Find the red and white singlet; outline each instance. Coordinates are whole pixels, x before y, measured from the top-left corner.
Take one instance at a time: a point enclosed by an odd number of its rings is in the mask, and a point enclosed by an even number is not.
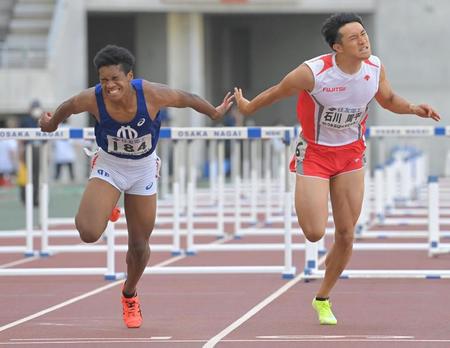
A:
[[[373,55],[362,63],[359,71],[354,74],[347,74],[338,67],[335,60],[335,54],[331,53],[314,58],[305,62],[314,75],[314,88],[311,92],[303,91],[299,95],[297,110],[298,119],[302,128],[302,132],[296,152],[297,161],[291,162],[291,169],[301,175],[314,176],[329,178],[342,173],[358,169],[363,165],[364,145],[364,136],[368,114],[368,105],[378,91],[381,67],[380,59]],[[339,159],[340,164],[333,165],[324,171],[315,169],[316,165],[329,167],[324,156],[323,163],[315,163],[325,154],[335,153],[334,158],[329,158],[330,164]],[[308,160],[308,154],[311,150],[316,153],[314,163]],[[355,153],[360,153],[359,157],[355,158]],[[352,158],[345,158],[347,153]]]

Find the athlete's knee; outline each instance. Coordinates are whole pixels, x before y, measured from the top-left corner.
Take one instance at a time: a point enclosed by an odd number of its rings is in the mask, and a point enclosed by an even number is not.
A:
[[[144,239],[139,241],[129,242],[128,249],[128,253],[132,255],[134,255],[138,257],[143,257],[149,254],[150,252],[150,248],[149,244],[148,239]]]
[[[308,241],[313,242],[317,242],[322,239],[323,235],[324,234],[313,233],[315,234],[306,234],[305,232],[305,237]]]
[[[79,233],[81,240],[86,243],[93,243],[97,241],[100,237],[104,231],[105,227],[100,227],[95,224],[91,224],[87,221],[86,220],[81,218],[77,215],[75,218],[75,225]]]
[[[298,221],[301,228],[306,239],[311,242],[316,242],[320,240],[323,236],[325,232],[325,228],[313,223],[308,223],[308,221],[300,220],[302,219],[298,218]]]
[[[335,235],[335,243],[350,247],[352,246],[354,241],[354,237],[353,228],[348,228],[350,229],[340,230],[336,230]]]
[[[129,244],[126,259],[127,264],[131,264],[135,265],[140,264],[147,264],[148,261],[150,257],[150,248],[147,240],[147,243],[143,242],[137,242]]]
[[[321,229],[306,228],[302,227],[303,232],[306,239],[311,242],[316,242],[320,240],[323,236],[325,232]]]

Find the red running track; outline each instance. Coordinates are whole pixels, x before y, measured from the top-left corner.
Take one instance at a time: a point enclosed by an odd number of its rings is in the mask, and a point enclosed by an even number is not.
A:
[[[333,308],[340,323],[336,326],[320,326],[310,305],[313,296],[319,285],[318,281],[304,282],[300,275],[289,281],[281,279],[281,275],[144,275],[138,289],[142,304],[144,323],[140,329],[126,329],[122,323],[120,297],[121,281],[109,282],[98,276],[0,277],[0,346],[23,347],[230,347],[334,347],[409,347],[450,347],[450,280],[340,280],[332,294]],[[355,252],[348,269],[417,269],[449,269],[450,255],[443,255],[430,260],[424,251],[393,252],[389,251]],[[274,265],[283,263],[282,252],[203,252],[195,256],[173,257],[166,253],[152,253],[150,265],[163,263],[178,266],[223,265]],[[14,267],[50,267],[105,266],[105,254],[59,254],[43,259],[25,259],[20,255],[0,254],[0,266],[16,260],[25,262]],[[247,237],[230,243],[281,241],[281,237]],[[294,252],[294,262],[299,270],[303,269],[303,252]],[[118,271],[124,271],[124,254],[117,254]],[[151,237],[152,244],[168,239]],[[210,242],[210,238],[199,238],[195,240]]]

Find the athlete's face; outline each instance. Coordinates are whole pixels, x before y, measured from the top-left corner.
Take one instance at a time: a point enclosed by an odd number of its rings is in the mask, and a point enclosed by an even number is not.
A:
[[[133,74],[131,71],[127,74],[125,74],[120,65],[112,65],[108,66],[103,66],[98,70],[100,82],[103,90],[106,97],[113,100],[117,100],[121,98],[129,92],[130,88],[130,82],[133,78]]]
[[[339,29],[341,40],[333,45],[336,52],[345,54],[359,59],[364,60],[369,58],[371,54],[371,50],[369,38],[365,29],[360,23],[356,22],[346,24]]]

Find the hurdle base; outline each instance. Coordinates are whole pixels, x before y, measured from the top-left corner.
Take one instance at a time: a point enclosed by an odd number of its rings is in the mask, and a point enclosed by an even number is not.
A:
[[[117,278],[116,274],[105,274],[104,276],[104,280],[113,281],[113,280],[117,280]]]
[[[124,279],[126,278],[126,274],[123,272],[118,272],[120,273],[106,274],[104,276],[104,280],[110,281],[114,281]]]
[[[289,280],[294,278],[295,276],[295,269],[291,272],[293,273],[283,273],[282,275],[282,279],[286,279]]]
[[[173,256],[178,256],[182,255],[182,252],[180,251],[172,251],[171,254]]]

